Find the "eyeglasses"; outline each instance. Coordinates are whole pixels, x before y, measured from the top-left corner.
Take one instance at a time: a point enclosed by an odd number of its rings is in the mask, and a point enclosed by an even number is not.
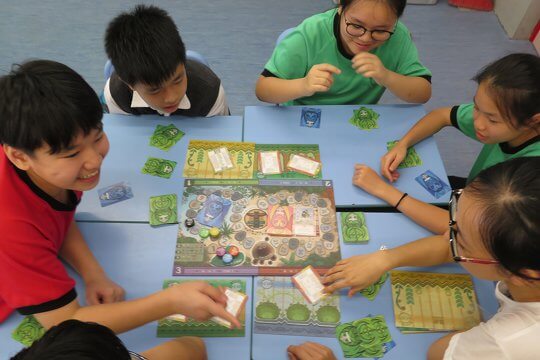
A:
[[[359,37],[363,36],[367,32],[369,32],[371,37],[374,41],[381,42],[388,40],[394,33],[394,32],[383,30],[370,30],[361,25],[349,22],[344,16],[344,20],[346,25],[346,32],[350,35],[354,37]]]
[[[453,260],[457,262],[466,262],[478,264],[498,264],[499,262],[495,260],[491,259],[483,259],[464,257],[459,255],[457,243],[457,232],[455,229],[456,221],[457,203],[459,198],[463,191],[463,189],[459,189],[457,190],[453,190],[449,204],[450,222],[449,221],[450,231],[450,244]]]

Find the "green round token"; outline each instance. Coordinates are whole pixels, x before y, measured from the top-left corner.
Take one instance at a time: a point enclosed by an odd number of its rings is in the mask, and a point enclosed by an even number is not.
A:
[[[204,239],[205,238],[207,238],[210,234],[208,229],[204,228],[203,228],[199,230],[199,236]]]

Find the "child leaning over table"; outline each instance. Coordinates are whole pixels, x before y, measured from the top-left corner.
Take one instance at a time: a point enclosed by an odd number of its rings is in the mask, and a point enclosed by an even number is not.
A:
[[[219,290],[204,282],[192,282],[172,287],[140,299],[123,302],[124,290],[108,278],[87,246],[74,219],[74,212],[83,192],[94,188],[99,182],[101,164],[109,149],[107,137],[102,129],[102,111],[98,97],[81,76],[65,65],[53,61],[36,60],[22,64],[0,79],[0,141],[2,147],[0,161],[0,323],[14,310],[24,315],[32,315],[47,329],[67,319],[76,319],[100,323],[120,333],[172,314],[180,313],[200,321],[217,315],[240,327],[239,321],[225,310],[226,296]],[[89,306],[81,306],[78,300],[74,281],[67,273],[61,259],[65,260],[80,274],[86,285],[86,300]],[[200,356],[201,343],[185,337],[185,355]]]
[[[200,62],[186,58],[186,50],[176,26],[166,11],[151,5],[137,5],[132,12],[119,14],[108,26],[105,36],[105,50],[115,70],[106,83],[104,90],[105,101],[110,113],[129,114],[151,114],[197,116],[230,115],[225,94],[221,81],[211,69]]]

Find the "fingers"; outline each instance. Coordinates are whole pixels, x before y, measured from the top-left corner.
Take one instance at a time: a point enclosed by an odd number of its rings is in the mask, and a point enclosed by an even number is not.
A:
[[[92,293],[87,292],[86,297],[86,301],[88,305],[97,305],[101,303],[100,300],[99,294],[96,292],[90,292]]]
[[[324,63],[322,64],[315,65],[317,66],[315,67],[319,70],[325,71],[332,74],[340,74],[341,72],[341,70],[335,66],[330,64]]]
[[[242,326],[238,319],[228,312],[226,311],[225,307],[224,307],[219,304],[215,303],[211,303],[209,306],[209,311],[212,315],[217,316],[226,320],[230,322],[234,328],[241,328]]]
[[[100,295],[101,295],[101,303],[102,303],[106,304],[115,302],[115,294],[114,289],[110,288],[103,290]]]
[[[223,291],[215,287],[214,287],[207,283],[204,283],[200,290],[201,292],[209,297],[214,301],[221,304],[226,306],[227,302],[227,298]]]

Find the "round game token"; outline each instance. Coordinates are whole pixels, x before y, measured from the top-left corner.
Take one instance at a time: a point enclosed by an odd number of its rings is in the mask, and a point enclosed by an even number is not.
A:
[[[185,226],[188,228],[190,228],[194,226],[195,225],[195,221],[191,218],[187,218],[185,221]]]
[[[199,236],[204,239],[205,238],[209,238],[207,237],[211,234],[209,234],[209,230],[205,228],[203,228],[199,230]]]
[[[225,264],[230,264],[233,260],[233,256],[230,254],[227,253],[223,255],[222,260]]]
[[[217,256],[222,257],[226,254],[226,252],[225,248],[221,247],[219,247],[218,249],[217,247],[216,254]]]
[[[237,246],[232,246],[228,247],[228,248],[227,252],[234,257],[235,257],[239,254],[239,250]]]
[[[219,236],[221,232],[220,229],[216,227],[212,227],[209,231],[209,235],[214,238],[220,237]]]

